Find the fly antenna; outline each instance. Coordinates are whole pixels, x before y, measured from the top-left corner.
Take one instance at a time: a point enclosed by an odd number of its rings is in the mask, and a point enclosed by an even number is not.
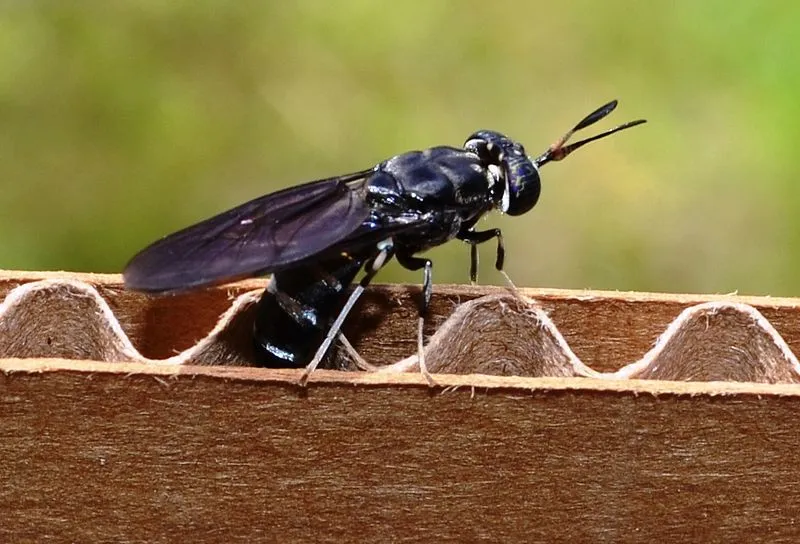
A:
[[[594,124],[609,114],[616,108],[618,101],[613,100],[594,111],[588,115],[554,143],[541,155],[533,160],[538,167],[552,161],[559,161],[563,159],[571,153],[586,144],[605,137],[620,131],[645,123],[647,121],[643,119],[628,122],[594,136],[576,142],[569,145],[565,145],[575,132]]]

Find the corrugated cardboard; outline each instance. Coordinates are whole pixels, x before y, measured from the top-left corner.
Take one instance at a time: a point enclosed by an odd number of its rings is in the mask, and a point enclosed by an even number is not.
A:
[[[504,289],[436,286],[425,357],[438,385],[431,388],[415,370],[416,287],[377,285],[354,311],[344,331],[356,348],[379,372],[316,371],[305,388],[298,386],[299,371],[247,368],[252,302],[265,282],[256,280],[177,296],[153,297],[123,290],[119,276],[7,272],[0,275],[0,367],[2,512],[4,540],[137,541],[254,541],[518,540],[527,541],[794,541],[800,497],[800,435],[793,420],[800,407],[796,352],[800,344],[800,312],[795,299],[522,290],[523,298]]]

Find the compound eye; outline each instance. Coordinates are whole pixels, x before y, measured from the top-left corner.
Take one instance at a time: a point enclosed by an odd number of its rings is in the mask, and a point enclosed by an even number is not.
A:
[[[523,214],[530,210],[537,202],[540,195],[541,186],[539,174],[535,164],[531,161],[526,159],[525,161],[519,161],[514,164],[509,164],[507,173],[508,177],[508,181],[509,199],[508,204],[504,211],[509,215],[514,216]]]

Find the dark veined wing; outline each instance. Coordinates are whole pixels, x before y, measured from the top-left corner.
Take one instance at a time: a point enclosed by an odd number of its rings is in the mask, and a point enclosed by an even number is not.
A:
[[[364,180],[373,173],[371,169],[347,175],[316,181],[263,196],[167,236],[144,249],[129,262],[123,273],[126,286],[133,289],[152,292],[182,290],[267,273],[302,261],[345,239],[369,217],[370,209],[360,191]]]

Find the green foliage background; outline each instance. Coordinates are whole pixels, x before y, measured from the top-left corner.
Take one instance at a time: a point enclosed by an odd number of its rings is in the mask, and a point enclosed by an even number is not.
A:
[[[594,2],[444,1],[381,2],[361,0],[273,2],[176,1],[30,2],[7,0],[0,3],[0,268],[119,271],[131,255],[155,238],[256,196],[306,180],[361,169],[399,152],[441,144],[460,145],[473,130],[492,127],[520,140],[535,154],[587,113],[615,96],[622,104],[602,127],[645,116],[650,123],[592,146],[543,171],[543,198],[530,214],[517,218],[494,216],[484,224],[501,226],[507,234],[508,271],[519,285],[558,287],[800,295],[798,147],[800,140],[800,4],[793,2],[719,1]],[[432,252],[436,282],[466,282],[468,248],[456,242]],[[482,283],[503,283],[491,267],[493,247],[483,246]],[[420,281],[394,264],[381,274],[380,281]]]

